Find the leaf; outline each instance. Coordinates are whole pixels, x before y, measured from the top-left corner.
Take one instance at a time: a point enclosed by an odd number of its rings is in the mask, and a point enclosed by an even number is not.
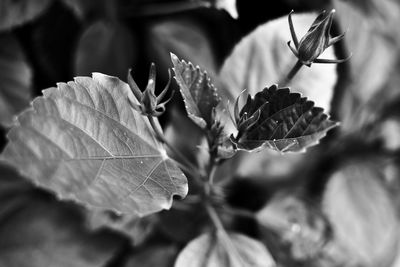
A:
[[[91,233],[83,226],[83,219],[78,209],[73,204],[60,203],[44,192],[34,188],[26,182],[11,168],[0,164],[0,189],[7,188],[8,195],[1,194],[0,211],[0,266],[15,267],[41,267],[45,266],[58,267],[76,266],[95,267],[105,266],[108,262],[121,247],[124,239],[116,235],[104,232]]]
[[[400,45],[400,36],[398,32],[400,6],[398,1],[378,1],[374,0],[362,1],[355,0],[347,1],[341,1],[335,0],[333,5],[337,11],[337,17],[342,27],[351,29],[346,35],[345,41],[348,48],[353,52],[353,56],[349,62],[350,68],[349,74],[351,82],[343,91],[344,92],[338,110],[341,111],[342,132],[353,133],[358,131],[370,123],[371,117],[381,110],[380,107],[386,106],[388,102],[392,101],[395,94],[398,94],[399,70],[398,59],[400,55],[398,48]]]
[[[263,231],[267,237],[273,232],[279,236],[279,240],[274,245],[278,246],[279,250],[283,250],[283,247],[287,246],[289,251],[284,257],[299,261],[314,260],[321,256],[325,245],[329,239],[330,235],[330,230],[329,225],[322,213],[316,205],[307,201],[302,197],[291,191],[278,194],[268,201],[268,204],[259,211],[256,216],[258,222],[262,227]]]
[[[85,77],[77,77],[74,82],[59,83],[57,88],[51,88],[43,91],[44,96],[33,100],[32,108],[22,113],[18,118],[18,124],[13,127],[8,134],[9,142],[1,157],[38,185],[52,190],[62,199],[71,199],[90,206],[142,216],[171,207],[173,195],[185,196],[188,190],[186,177],[167,156],[163,147],[155,138],[150,125],[145,118],[130,108],[128,101],[136,101],[128,85],[115,77],[94,73],[93,78]]]
[[[32,72],[26,61],[20,45],[12,34],[2,34],[0,37],[0,124],[8,127],[12,125],[13,117],[19,112],[28,106],[31,98],[31,86]]]
[[[216,8],[225,10],[229,13],[232,18],[237,19],[238,19],[238,12],[236,6],[236,0],[214,0]]]
[[[191,206],[187,209],[179,209],[178,205],[183,203],[178,202],[174,202],[175,207],[168,211],[159,213],[159,222],[157,226],[162,233],[171,240],[181,243],[186,243],[190,241],[195,238],[203,232],[209,221],[209,218],[204,208],[203,203],[199,202],[200,203],[188,204]],[[197,189],[195,186],[190,186],[192,192]],[[188,198],[191,196],[190,194]]]
[[[219,85],[219,92],[224,99],[228,98],[232,103],[242,90],[246,89],[252,96],[263,88],[272,84],[279,83],[289,72],[294,65],[297,59],[291,52],[286,44],[291,38],[288,24],[287,15],[260,26],[245,37],[236,45],[231,54],[225,61],[219,74],[223,85]],[[336,82],[336,66],[329,64],[313,64],[311,68],[303,67],[288,85],[277,84],[281,86],[291,86],[295,92],[298,92],[314,100],[316,104],[326,110],[330,110],[330,104],[333,93],[333,89]],[[312,13],[306,13],[304,14],[293,14],[293,19],[295,26],[296,33],[301,37],[307,30],[317,15]],[[323,58],[334,58],[333,48],[328,48],[322,55]]]
[[[201,154],[201,150],[199,147],[204,139],[204,135],[200,128],[191,120],[179,109],[173,106],[169,111],[173,119],[169,121],[165,128],[164,134],[169,143],[170,144],[196,166],[203,166],[204,164],[202,158],[199,158]],[[168,155],[174,156],[174,152],[167,149]],[[186,138],[188,136],[192,137],[190,139]]]
[[[168,267],[172,266],[172,264],[178,251],[177,247],[173,245],[153,245],[140,250],[135,252],[128,260],[124,267],[138,267],[136,266],[145,267]]]
[[[34,19],[40,15],[45,11],[52,1],[48,0],[21,0],[17,1],[11,0],[2,0],[0,4],[0,31],[6,30],[20,25]]]
[[[104,0],[95,1],[77,0],[61,0],[62,3],[71,10],[73,11],[73,12],[79,19],[84,20],[88,17],[98,17],[105,13],[106,5]]]
[[[121,79],[126,79],[127,71],[131,66],[135,58],[134,51],[135,45],[133,37],[127,28],[120,24],[114,23],[108,23],[104,21],[97,21],[86,29],[80,38],[76,53],[74,66],[76,75],[89,75],[93,72],[100,72],[119,77]]]
[[[152,215],[142,218],[136,215],[124,214],[116,214],[113,212],[106,210],[101,210],[96,209],[87,211],[87,221],[89,228],[93,230],[106,229],[111,229],[117,232],[121,233],[130,238],[132,246],[138,246],[145,242],[152,232],[157,221],[158,221],[158,217],[156,215]]]
[[[274,85],[256,94],[253,98],[248,98],[247,102],[240,112],[241,116],[245,114],[254,114],[257,110],[261,108],[260,116],[257,122],[243,133],[239,132],[234,141],[239,149],[251,151],[259,151],[265,147],[282,152],[296,152],[303,151],[308,147],[317,144],[321,138],[325,136],[327,131],[336,126],[338,123],[329,120],[327,115],[323,113],[323,108],[314,107],[314,102],[310,101],[303,97],[298,93],[291,93],[288,88],[279,89]]]
[[[363,157],[361,161],[353,161],[343,166],[331,176],[330,180],[323,198],[323,208],[328,217],[333,229],[335,240],[342,249],[347,252],[349,256],[347,262],[353,261],[359,266],[390,266],[398,252],[399,228],[399,224],[395,207],[382,183],[384,178],[383,167],[379,160]]]
[[[195,65],[201,66],[208,71],[208,73],[212,78],[217,68],[216,56],[210,38],[208,38],[208,27],[204,27],[204,21],[199,22],[194,19],[183,15],[184,16],[174,16],[173,19],[165,19],[151,25],[148,30],[148,37],[146,50],[152,61],[157,62],[158,67],[165,68],[170,67],[171,61],[170,54],[171,52],[175,54],[179,57],[191,62]]]
[[[241,234],[233,233],[229,235],[233,245],[236,249],[239,255],[234,255],[227,252],[223,243],[219,235],[214,235],[210,233],[206,233],[191,241],[181,252],[176,260],[175,267],[240,267],[250,266],[253,267],[263,267],[276,266],[271,256],[262,243],[246,236]]]
[[[206,72],[201,70],[198,66],[194,67],[189,61],[189,63],[179,60],[177,56],[171,53],[171,57],[174,67],[175,78],[180,88],[181,93],[185,102],[185,106],[189,117],[199,126],[204,129],[208,127],[209,129],[214,122],[213,120],[212,111],[216,108],[220,101],[217,91],[213,84],[211,82]]]

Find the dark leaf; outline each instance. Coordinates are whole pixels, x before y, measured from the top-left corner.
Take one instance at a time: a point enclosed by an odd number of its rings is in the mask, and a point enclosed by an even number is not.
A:
[[[58,202],[47,194],[36,189],[27,183],[11,168],[1,165],[0,186],[1,195],[0,210],[0,267],[42,267],[46,266],[57,267],[77,266],[94,267],[104,266],[113,257],[115,252],[121,247],[123,239],[118,236],[103,232],[91,233],[84,226],[83,219],[78,210],[74,205]]]
[[[2,0],[0,3],[0,31],[6,30],[20,25],[34,19],[44,12],[49,5],[53,1],[49,0],[21,0],[17,1],[13,0]]]
[[[232,245],[237,253],[237,254],[227,252],[226,247],[219,234],[206,233],[198,237],[189,243],[180,253],[175,264],[175,267],[227,267],[269,267],[276,266],[270,254],[262,243],[258,241],[241,234],[233,233],[229,235]]]
[[[81,37],[77,48],[75,62],[75,75],[91,75],[92,72],[100,72],[119,77],[121,79],[125,80],[128,70],[131,66],[134,60],[135,43],[131,34],[127,28],[120,24],[98,21],[87,28]]]
[[[191,62],[195,65],[201,66],[208,71],[211,76],[216,73],[216,60],[212,41],[208,37],[208,33],[204,26],[192,17],[177,16],[172,19],[166,19],[152,25],[148,29],[147,49],[147,53],[152,61],[157,62],[157,66],[164,68],[169,67],[171,63],[170,54],[171,52],[175,54],[179,57]]]
[[[2,34],[0,37],[0,124],[7,126],[12,126],[13,116],[28,106],[31,99],[31,83],[32,75],[31,70],[26,61],[19,44],[12,34]]]
[[[53,190],[61,199],[71,199],[87,205],[142,216],[171,207],[173,195],[185,196],[188,190],[186,177],[168,157],[161,143],[157,141],[147,119],[129,107],[128,101],[136,102],[128,85],[115,77],[94,73],[93,78],[85,77],[77,77],[74,82],[59,83],[57,88],[50,88],[43,91],[44,97],[38,97],[33,101],[32,108],[22,113],[18,118],[18,124],[14,126],[8,134],[9,142],[4,151],[2,157],[38,185]]]
[[[154,227],[159,218],[155,215],[152,215],[144,217],[140,217],[135,215],[125,214],[117,214],[111,211],[93,209],[95,210],[88,211],[87,217],[89,228],[94,230],[103,229],[111,229],[115,231],[123,234],[130,238],[133,246],[139,246],[148,238],[150,234],[154,229]]]
[[[211,127],[214,124],[213,111],[216,108],[220,101],[217,91],[206,72],[202,70],[198,67],[194,67],[191,63],[187,63],[178,59],[176,55],[171,54],[171,57],[174,67],[175,78],[180,88],[181,93],[185,102],[185,106],[189,117],[198,125],[203,129]]]
[[[314,103],[301,96],[299,93],[291,93],[288,88],[279,89],[274,85],[256,94],[254,98],[248,98],[247,102],[240,112],[241,117],[248,115],[249,117],[256,112],[261,111],[258,121],[249,128],[239,132],[237,136],[233,140],[239,149],[251,151],[259,151],[265,147],[282,152],[294,152],[303,151],[308,147],[317,144],[320,139],[326,135],[326,132],[337,125],[337,123],[329,120],[327,115],[323,113],[323,108],[314,107]]]
[[[172,245],[156,245],[152,246],[145,247],[145,248],[135,252],[128,260],[124,267],[168,267],[172,266],[172,264],[178,251],[177,247]]]

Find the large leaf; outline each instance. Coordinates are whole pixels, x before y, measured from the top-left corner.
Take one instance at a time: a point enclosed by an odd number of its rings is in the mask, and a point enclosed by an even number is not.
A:
[[[120,24],[114,23],[108,23],[104,21],[98,21],[87,28],[81,37],[77,48],[75,60],[75,75],[89,75],[93,72],[100,72],[119,77],[121,80],[126,78],[127,71],[131,66],[134,60],[135,45],[131,34],[127,28]]]
[[[30,85],[31,87],[31,78],[32,74],[30,69],[23,54],[19,44],[13,35],[9,34],[2,34],[0,37],[0,124],[7,126],[12,125],[13,116],[28,106],[31,98]]]
[[[35,18],[45,11],[46,9],[52,1],[50,0],[21,0],[17,1],[11,0],[2,0],[0,3],[0,31],[8,29],[19,25],[29,21]]]
[[[297,59],[291,52],[286,43],[291,39],[287,16],[285,16],[261,25],[245,37],[236,45],[231,54],[225,61],[220,73],[220,78],[224,86],[219,85],[220,93],[232,101],[237,97],[242,90],[246,89],[251,94],[255,94],[265,87],[283,80],[295,63]],[[281,86],[291,86],[294,91],[301,93],[314,100],[317,105],[328,111],[333,93],[333,89],[336,82],[336,66],[332,64],[313,64],[311,68],[303,67],[289,84],[278,84]],[[296,32],[299,37],[306,33],[316,16],[316,14],[310,13],[304,14],[293,14],[293,19]],[[329,47],[323,54],[323,58],[334,58],[333,49]]]
[[[59,83],[57,88],[51,88],[43,91],[44,97],[39,97],[34,100],[32,109],[27,110],[18,117],[18,124],[10,130],[8,137],[10,141],[3,152],[2,157],[38,185],[53,190],[63,199],[72,199],[88,205],[142,216],[170,207],[173,195],[185,196],[188,190],[186,177],[170,160],[161,144],[156,140],[149,124],[145,118],[130,108],[128,101],[136,101],[128,85],[117,78],[96,73],[91,77],[77,77],[74,82]]]
[[[327,131],[338,124],[328,119],[322,108],[314,107],[314,103],[301,96],[299,93],[291,93],[288,88],[279,89],[274,85],[256,94],[253,98],[248,98],[247,102],[240,112],[241,116],[245,114],[254,114],[257,110],[261,110],[258,121],[243,133],[239,132],[237,137],[234,141],[239,149],[253,151],[257,151],[265,147],[282,152],[295,152],[302,151],[306,148],[319,142],[320,139],[325,136]]]
[[[246,267],[267,267],[276,266],[271,256],[263,244],[253,239],[241,234],[233,233],[229,235],[230,237],[231,243],[237,253],[237,254],[227,252],[225,245],[219,234],[206,233],[191,241],[183,250],[179,255],[175,264],[175,267]]]
[[[69,203],[61,203],[41,190],[36,189],[24,180],[12,168],[0,164],[0,236],[0,267],[41,267],[45,266],[58,267],[76,266],[89,267],[96,267],[105,266],[123,244],[124,239],[114,234],[99,231],[95,233],[90,232],[84,227],[82,215],[77,207]]]
[[[359,266],[389,266],[398,252],[399,228],[399,224],[397,216],[397,212],[389,195],[383,184],[383,179],[385,178],[384,169],[387,160],[380,160],[376,158],[367,158],[363,157],[361,161],[354,161],[345,165],[331,176],[323,200],[323,207],[331,223],[334,232],[335,242],[349,255],[347,262],[353,261]]]
[[[185,106],[189,117],[198,125],[203,129],[207,127],[210,128],[214,122],[212,114],[214,109],[216,108],[220,101],[217,91],[206,72],[202,70],[198,67],[194,67],[191,63],[187,63],[178,59],[176,55],[171,54],[171,57],[174,67],[175,78],[178,83],[182,95],[185,102]]]

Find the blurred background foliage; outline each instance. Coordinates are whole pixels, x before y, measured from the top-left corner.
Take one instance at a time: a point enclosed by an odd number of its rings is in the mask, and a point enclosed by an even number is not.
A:
[[[224,97],[224,103],[231,102],[245,88],[252,94],[280,80],[295,60],[286,46],[289,36],[286,15],[293,9],[302,15],[294,17],[296,30],[303,34],[318,11],[333,8],[337,10],[331,35],[347,30],[345,40],[326,52],[329,57],[343,58],[352,51],[353,55],[349,62],[335,66],[312,65],[311,69],[304,68],[290,85],[328,111],[341,125],[317,146],[302,154],[280,154],[269,151],[252,154],[240,154],[219,169],[217,179],[232,207],[257,214],[254,219],[244,215],[225,219],[230,227],[264,241],[279,266],[369,266],[400,267],[399,227],[400,187],[399,151],[400,147],[400,32],[400,2],[393,0],[325,0],[284,0],[275,2],[234,0],[120,0],[116,1],[56,0],[0,0],[0,145],[5,146],[7,129],[12,125],[14,116],[29,106],[29,102],[44,89],[77,76],[100,72],[126,80],[127,70],[131,68],[140,87],[146,84],[150,62],[155,62],[158,70],[157,83],[164,84],[168,77],[167,69],[171,67],[169,56],[171,52],[206,69]],[[88,211],[72,203],[60,202],[50,193],[37,189],[10,167],[0,165],[0,267],[47,266],[172,266],[178,251],[207,227],[207,218],[200,208],[190,212],[175,206],[170,210],[141,219],[100,211]],[[186,118],[180,97],[176,93],[174,100],[161,120],[170,141],[196,164],[204,164],[205,160],[201,148],[203,140],[198,128]]]

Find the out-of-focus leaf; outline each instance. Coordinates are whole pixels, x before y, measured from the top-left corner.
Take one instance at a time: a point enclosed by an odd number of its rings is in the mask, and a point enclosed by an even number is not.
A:
[[[226,60],[220,72],[220,77],[224,85],[221,89],[221,94],[223,94],[232,101],[237,97],[242,90],[247,89],[249,93],[254,95],[265,87],[283,80],[295,63],[297,59],[286,45],[287,41],[291,40],[287,17],[286,16],[260,26],[238,43],[231,54]],[[329,111],[331,98],[336,80],[336,67],[331,64],[313,64],[311,68],[303,67],[289,85],[295,90],[314,100],[317,105]],[[298,36],[302,36],[309,28],[317,14],[310,14],[293,15],[294,25]],[[334,58],[333,52],[332,48],[328,48],[322,55],[323,58]],[[286,85],[279,84],[281,87]]]
[[[20,25],[34,19],[44,12],[52,1],[50,0],[21,0],[17,1],[11,0],[2,0],[0,3],[0,31],[6,30]]]
[[[237,19],[238,17],[238,12],[236,6],[236,0],[214,0],[216,8],[225,10],[229,13],[232,18]]]
[[[350,0],[346,1],[336,0],[333,5],[337,11],[337,17],[342,27],[349,29],[344,40],[348,48],[353,54],[351,60],[349,60],[350,68],[350,82],[345,91],[341,104],[342,130],[348,132],[353,132],[370,122],[370,116],[379,111],[379,107],[392,99],[387,93],[384,98],[382,95],[378,95],[380,91],[387,90],[398,92],[398,65],[400,38],[398,31],[400,6],[398,2],[390,0],[382,1],[370,0],[366,1]],[[396,87],[387,88],[387,82],[395,78]]]
[[[12,34],[2,34],[0,37],[0,124],[7,126],[11,126],[13,120],[13,116],[28,106],[31,98],[31,92],[30,90],[32,74],[30,69],[22,52],[19,44]]]
[[[107,1],[103,0],[92,1],[82,0],[61,0],[66,7],[70,8],[79,19],[83,20],[87,18],[87,17],[99,15],[104,15],[106,7],[107,8],[111,9],[115,8],[114,6],[110,7],[111,6],[107,6]],[[113,5],[120,2],[114,1],[108,1],[110,5]]]
[[[135,252],[128,260],[124,267],[168,267],[172,266],[173,262],[178,251],[177,247],[170,245],[153,245],[155,246],[150,246],[143,249]]]
[[[234,141],[239,149],[254,151],[259,151],[265,147],[282,152],[294,152],[303,151],[308,147],[317,144],[320,139],[326,135],[326,132],[338,124],[328,119],[322,108],[314,107],[314,103],[301,96],[299,93],[291,93],[288,88],[279,89],[274,85],[256,94],[253,99],[249,97],[245,105],[240,112],[240,116],[245,116],[246,113],[249,117],[260,110],[259,120],[250,127],[242,132],[240,131]]]
[[[256,217],[260,225],[263,226],[263,232],[273,231],[281,238],[277,243],[286,244],[289,246],[290,255],[285,255],[297,261],[307,261],[319,257],[326,242],[330,238],[329,227],[320,210],[315,206],[313,206],[300,197],[294,195],[292,191],[288,194],[280,194],[271,199],[265,207],[258,212]]]
[[[349,256],[346,262],[353,262],[361,266],[390,266],[396,255],[399,237],[399,224],[395,209],[388,193],[383,186],[382,180],[383,176],[383,168],[374,159],[363,159],[363,161],[349,163],[333,174],[327,186],[323,201],[324,210],[332,226],[334,235],[334,240],[343,251],[347,251]]]
[[[179,209],[179,204],[183,204],[180,202],[174,202],[174,205],[171,210],[164,212],[159,213],[159,222],[157,226],[169,239],[182,243],[185,243],[190,241],[202,233],[208,224],[209,218],[206,213],[204,208],[201,203],[189,205],[183,201],[185,209]],[[190,195],[187,197],[190,198]]]
[[[198,237],[189,243],[180,253],[175,264],[175,267],[185,267],[189,266],[194,267],[261,267],[269,267],[276,266],[270,254],[262,243],[258,241],[241,234],[233,233],[229,235],[232,245],[237,253],[237,254],[227,252],[225,244],[219,234],[206,233]]]
[[[139,217],[135,215],[121,214],[116,214],[111,211],[94,209],[89,211],[87,215],[88,219],[88,224],[89,228],[94,230],[103,229],[111,229],[115,231],[119,232],[129,237],[131,240],[132,245],[137,246],[141,245],[149,236],[154,229],[155,224],[158,220],[156,215],[152,215],[144,217]]]
[[[183,97],[188,115],[193,121],[203,129],[210,128],[214,124],[213,111],[219,103],[220,99],[214,86],[211,82],[209,77],[206,71],[200,69],[200,67],[194,67],[192,63],[187,63],[183,60],[179,60],[177,56],[171,53],[171,57],[174,67],[175,78],[180,88],[180,91]]]
[[[120,24],[110,23],[103,21],[99,21],[88,27],[81,37],[77,48],[75,60],[75,75],[91,75],[92,72],[100,72],[119,77],[121,79],[125,80],[128,70],[131,66],[134,60],[134,50],[135,44],[132,36],[128,29]]]
[[[9,167],[1,165],[0,185],[1,191],[6,185],[8,195],[1,194],[0,211],[0,267],[41,267],[45,266],[60,267],[74,266],[97,267],[103,266],[111,259],[122,244],[123,239],[115,235],[103,232],[91,233],[83,226],[83,218],[75,207],[70,204],[61,203],[44,193],[34,188],[23,180],[16,172]]]
[[[149,35],[146,41],[149,44],[147,48],[149,54],[153,61],[157,62],[158,66],[166,68],[171,65],[170,52],[174,53],[179,57],[191,62],[195,65],[198,65],[205,69],[212,78],[216,71],[216,62],[211,43],[205,30],[198,24],[187,18],[176,18],[173,20],[162,21],[151,26],[148,30]]]
[[[164,133],[166,138],[171,145],[176,149],[181,152],[184,156],[196,165],[201,165],[197,156],[199,155],[200,150],[199,146],[204,138],[204,134],[195,123],[186,116],[182,110],[182,112],[176,108],[172,108],[170,111],[170,119],[168,124],[166,125]],[[167,149],[168,155],[174,158],[174,152]],[[186,138],[188,136],[192,137],[190,139]]]
[[[13,127],[8,134],[9,142],[4,151],[2,157],[38,185],[53,190],[61,199],[71,199],[87,205],[142,216],[171,207],[173,195],[185,196],[188,190],[186,177],[168,157],[163,147],[156,139],[147,119],[131,109],[128,101],[137,102],[127,84],[114,77],[96,73],[92,77],[77,77],[74,82],[59,83],[57,88],[50,88],[43,91],[44,97],[38,97],[33,102],[32,108],[22,113],[18,118],[18,124]]]

